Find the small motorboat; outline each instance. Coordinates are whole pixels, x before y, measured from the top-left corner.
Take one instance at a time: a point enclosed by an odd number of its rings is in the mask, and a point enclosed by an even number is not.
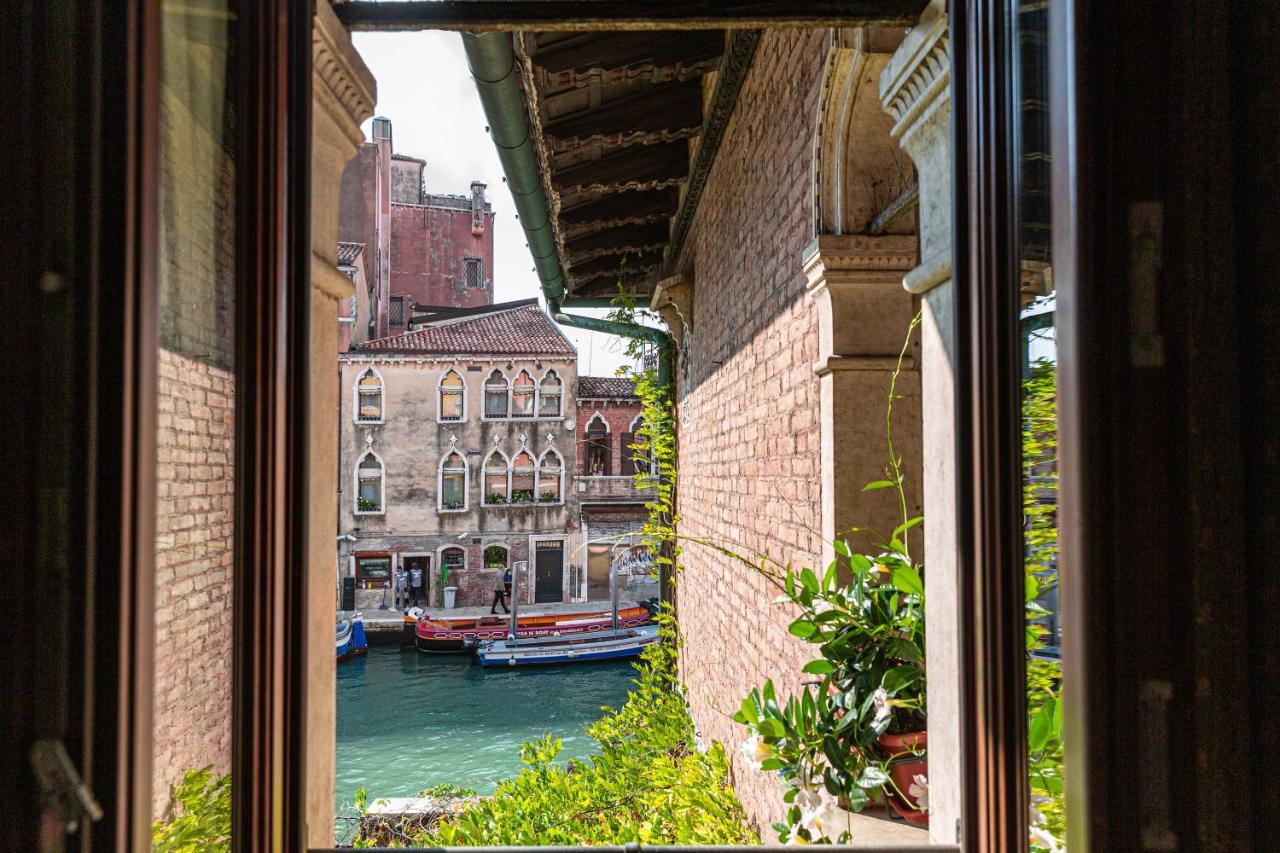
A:
[[[341,661],[367,652],[368,644],[362,614],[356,613],[350,618],[338,621],[336,628],[336,650],[337,660]]]
[[[482,617],[460,618],[418,618],[416,625],[417,648],[424,653],[459,653],[472,651],[477,644],[491,640],[504,640],[512,633],[508,618],[487,615]],[[524,616],[517,619],[516,632],[521,640],[542,637],[554,637],[598,632],[614,627],[612,610],[566,613]],[[618,610],[618,628],[632,628],[649,624],[652,618],[649,608],[638,606]]]
[[[510,666],[560,664],[624,659],[639,656],[646,646],[658,642],[658,626],[650,624],[630,629],[606,630],[565,637],[539,637],[531,639],[486,641],[480,644],[476,653],[477,661],[484,666]]]

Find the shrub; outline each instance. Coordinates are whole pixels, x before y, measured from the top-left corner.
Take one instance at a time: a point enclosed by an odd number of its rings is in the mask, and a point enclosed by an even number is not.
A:
[[[634,688],[621,710],[604,709],[604,717],[586,729],[600,750],[588,759],[557,764],[562,742],[550,735],[523,745],[520,758],[525,767],[518,775],[500,783],[495,793],[412,839],[419,846],[574,845],[641,843],[652,844],[750,844],[759,843],[726,779],[728,766],[722,745],[714,744],[704,753],[697,749],[692,723],[675,681],[675,625],[667,613],[660,617],[667,642],[651,645],[638,665]]]
[[[231,849],[231,778],[229,774],[220,776],[214,772],[211,765],[198,770],[188,770],[175,789],[171,803],[164,820],[153,823],[153,850],[159,853],[199,853]]]

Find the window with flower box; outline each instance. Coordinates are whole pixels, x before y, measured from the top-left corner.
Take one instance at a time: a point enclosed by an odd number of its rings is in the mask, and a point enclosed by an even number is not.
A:
[[[482,497],[482,506],[501,506],[510,503],[510,461],[496,446],[486,458],[483,464]]]
[[[536,496],[535,485],[535,462],[532,456],[527,450],[522,448],[512,461],[511,472],[511,504],[528,504],[534,502]]]
[[[553,447],[548,447],[539,459],[537,473],[537,495],[539,503],[560,503],[563,498],[563,480],[564,464],[563,459]]]
[[[440,467],[438,497],[438,509],[443,512],[462,511],[467,509],[468,468],[464,457],[458,451],[452,450],[442,459]]]
[[[380,514],[384,512],[384,491],[385,467],[379,456],[372,451],[368,451],[361,457],[356,470],[356,495],[354,511],[357,514]]]

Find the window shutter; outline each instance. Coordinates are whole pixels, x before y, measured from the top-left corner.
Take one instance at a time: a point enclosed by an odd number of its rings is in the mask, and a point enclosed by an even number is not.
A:
[[[628,432],[621,433],[621,474],[629,476],[634,476],[636,472],[635,463],[635,458],[636,451],[631,447],[635,442],[635,438],[634,433]]]

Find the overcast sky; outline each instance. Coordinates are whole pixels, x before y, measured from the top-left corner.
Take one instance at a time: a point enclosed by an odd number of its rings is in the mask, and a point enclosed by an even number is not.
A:
[[[485,130],[486,123],[475,88],[469,74],[459,34],[443,32],[355,33],[353,42],[377,80],[377,114],[392,120],[394,151],[427,160],[425,176],[428,192],[468,194],[471,181],[478,179],[488,184],[487,193],[495,211],[495,300],[501,302],[542,296],[520,225],[492,142]],[[621,341],[612,336],[561,327],[579,351],[579,372],[584,375],[612,376],[626,360]],[[602,315],[608,312],[574,309],[574,313]],[[368,139],[371,124],[365,123],[364,133]]]

